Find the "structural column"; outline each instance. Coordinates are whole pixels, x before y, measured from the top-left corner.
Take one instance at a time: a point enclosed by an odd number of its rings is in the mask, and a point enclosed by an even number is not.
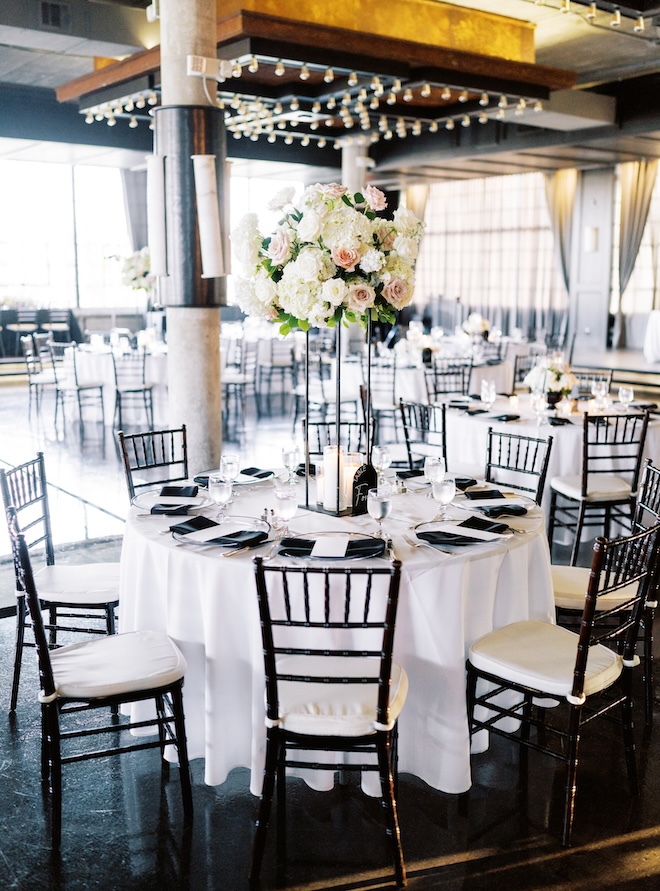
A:
[[[166,307],[168,351],[169,422],[172,427],[186,423],[188,431],[189,465],[192,473],[219,466],[222,429],[220,366],[220,305],[226,302],[225,278],[203,278],[194,183],[192,155],[214,155],[220,208],[225,199],[224,169],[226,152],[223,113],[206,99],[201,79],[187,76],[187,55],[216,58],[216,0],[160,0],[162,106],[155,111],[155,152],[165,158],[165,209],[167,228],[167,275],[160,279],[159,297]]]

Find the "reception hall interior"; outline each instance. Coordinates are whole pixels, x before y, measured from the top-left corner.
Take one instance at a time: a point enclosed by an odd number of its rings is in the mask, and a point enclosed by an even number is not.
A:
[[[392,0],[298,4],[285,0],[32,0],[0,5],[0,542],[0,886],[9,889],[379,889],[652,889],[660,882],[660,710],[653,638],[660,572],[660,1],[570,0]]]

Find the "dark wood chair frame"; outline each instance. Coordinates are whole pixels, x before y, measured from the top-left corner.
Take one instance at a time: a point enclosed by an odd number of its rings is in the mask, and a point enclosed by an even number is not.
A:
[[[126,435],[121,429],[116,433],[124,468],[129,497],[132,501],[137,491],[146,488],[152,488],[159,483],[167,483],[188,479],[188,459],[186,426],[158,431],[149,431]],[[141,480],[135,478],[135,474],[140,472],[146,473],[148,478]],[[171,475],[171,468],[178,468],[176,475]],[[152,476],[151,471],[158,471],[157,475]]]
[[[70,699],[59,694],[55,686],[49,648],[44,627],[27,545],[16,518],[16,511],[11,507],[8,513],[10,537],[17,576],[25,593],[32,624],[39,667],[42,742],[41,753],[41,781],[48,786],[51,802],[51,845],[56,850],[60,849],[62,822],[62,765],[80,761],[154,748],[161,749],[162,778],[169,776],[169,764],[164,756],[166,747],[174,745],[177,751],[184,813],[187,823],[191,821],[193,805],[182,696],[183,678],[165,686],[149,688],[130,693],[84,700]],[[157,716],[141,721],[128,721],[117,718],[119,707],[126,704],[154,700]],[[70,740],[96,738],[104,734],[110,737],[112,744],[103,749],[91,749],[87,745],[83,750],[69,754],[62,754],[62,743],[67,747]],[[110,707],[112,716],[109,724],[81,727],[80,713]],[[117,732],[128,732],[147,727],[155,727],[159,738],[136,742],[133,735],[129,744],[117,744]],[[64,725],[68,715],[72,715],[71,724]]]
[[[467,697],[470,734],[485,730],[515,741],[526,748],[544,753],[567,765],[563,812],[562,846],[571,844],[577,782],[578,751],[582,728],[599,716],[621,725],[631,794],[636,795],[638,790],[633,723],[632,673],[635,662],[635,648],[647,594],[657,588],[660,556],[660,525],[629,536],[609,541],[602,538],[596,539],[590,578],[576,643],[576,658],[570,699],[516,683],[477,669],[467,660]],[[584,693],[584,681],[589,651],[596,643],[610,646],[622,655],[624,665],[620,678],[606,689],[587,697]],[[597,611],[598,597],[637,583],[636,593],[616,608]],[[522,723],[514,734],[497,726],[502,718],[512,718]],[[507,705],[497,698],[508,690],[521,694],[515,705]],[[488,682],[477,693],[477,680]],[[544,699],[544,706],[534,705],[534,698]],[[532,727],[539,731],[533,739],[530,734]],[[548,701],[554,701],[556,707],[547,708]]]
[[[433,405],[429,404],[400,401],[399,407],[408,458],[408,466],[410,470],[418,469],[424,465],[424,455],[433,453],[440,457],[444,458],[447,466],[446,413],[446,408],[444,404]],[[415,457],[415,446],[422,444],[428,448],[425,452]]]
[[[0,468],[0,490],[8,523],[10,510],[14,510],[16,517],[25,516],[25,522],[21,524],[30,552],[43,547],[47,566],[55,565],[55,554],[52,535],[44,456],[40,451],[36,458],[8,471]],[[49,633],[49,643],[51,647],[57,646],[57,635],[61,632],[92,634],[114,634],[116,630],[115,612],[119,600],[109,601],[101,607],[98,603],[71,603],[63,599],[57,602],[49,599],[46,605],[49,613],[49,621],[44,627]],[[31,641],[25,641],[25,632],[30,626],[25,590],[17,574],[16,579],[17,595],[15,650],[10,706],[10,712],[15,711],[17,704],[23,653],[24,648],[34,646]],[[76,624],[62,624],[62,619],[90,620],[105,623],[103,627]]]
[[[115,385],[115,408],[113,422],[122,430],[124,426],[124,410],[129,408],[143,407],[149,429],[153,429],[154,424],[153,403],[153,386],[147,383],[146,372],[147,352],[143,349],[133,350],[118,357],[113,352],[112,356]]]
[[[277,784],[277,842],[278,866],[283,869],[286,856],[285,768],[293,766],[322,770],[378,771],[381,783],[382,799],[390,850],[398,886],[405,885],[406,879],[396,807],[397,724],[391,730],[377,729],[368,735],[353,737],[307,735],[284,730],[279,725],[279,683],[290,681],[305,683],[339,683],[339,678],[282,674],[278,670],[278,657],[309,655],[373,658],[380,661],[379,674],[374,677],[341,678],[341,682],[378,684],[377,722],[379,727],[389,726],[389,701],[393,646],[400,579],[400,563],[396,561],[385,568],[360,568],[341,566],[292,567],[263,564],[263,558],[255,558],[255,572],[262,633],[266,686],[267,745],[263,787],[256,824],[250,873],[251,886],[257,885],[264,855],[273,797]],[[311,761],[294,757],[301,752],[344,752],[377,755],[377,762],[364,760],[359,763],[329,763],[321,759]],[[310,650],[307,632],[317,633],[323,628],[331,636],[347,630],[354,635],[355,646],[347,650],[332,639],[325,648]],[[381,599],[372,594],[373,579],[384,576],[389,578],[387,597],[382,609],[375,604]],[[365,589],[359,600],[359,609],[355,613],[356,578],[365,578]],[[286,641],[278,640],[280,629],[286,629]],[[289,635],[294,632],[295,642]]]
[[[425,370],[425,383],[429,402],[436,402],[439,395],[456,394],[468,395],[473,364],[471,358],[440,358],[434,360],[431,367]]]
[[[55,410],[54,423],[57,428],[59,408],[61,405],[63,422],[65,418],[65,406],[67,399],[76,399],[78,407],[81,433],[84,433],[84,418],[83,409],[89,406],[95,406],[99,408],[101,417],[101,425],[105,425],[103,390],[103,384],[97,383],[81,384],[78,378],[77,355],[77,346],[76,342],[66,343],[59,343],[51,341],[49,344],[53,373],[55,381]],[[65,355],[68,351],[72,351],[72,377],[63,374]]]
[[[489,427],[488,432],[485,473],[484,478],[486,482],[496,482],[526,492],[540,505],[543,497],[553,440],[552,435],[545,438],[538,438],[511,433],[496,431]],[[535,479],[535,485],[524,485],[516,478],[516,474],[526,474]]]

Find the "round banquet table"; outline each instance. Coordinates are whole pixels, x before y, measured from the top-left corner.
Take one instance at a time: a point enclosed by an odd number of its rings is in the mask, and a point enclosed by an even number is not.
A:
[[[583,413],[579,412],[569,415],[570,425],[552,426],[546,422],[539,426],[531,407],[531,396],[524,394],[516,397],[515,408],[507,397],[498,397],[488,413],[470,416],[460,409],[446,408],[447,460],[449,471],[469,466],[485,468],[488,429],[541,438],[551,435],[553,439],[548,469],[543,505],[547,512],[550,499],[550,489],[549,484],[553,477],[580,474],[582,458]],[[655,461],[660,453],[660,416],[651,415],[644,450],[644,458],[652,457]],[[519,414],[519,420],[505,422],[494,419],[505,413]],[[611,413],[617,412],[616,406],[612,406]]]
[[[528,515],[510,522],[526,532],[470,546],[451,556],[423,547],[412,549],[402,537],[414,523],[433,518],[437,505],[421,493],[395,495],[392,514],[383,524],[403,565],[394,654],[409,676],[409,695],[399,722],[399,769],[418,776],[434,788],[451,793],[462,793],[470,787],[470,748],[465,697],[465,658],[471,642],[492,629],[524,618],[555,621],[549,555],[542,511],[534,506]],[[221,784],[234,767],[250,768],[252,792],[260,794],[265,748],[264,672],[253,565],[254,554],[266,554],[270,544],[224,560],[220,548],[176,544],[167,528],[178,519],[161,516],[141,516],[134,506],[129,512],[122,551],[120,618],[121,630],[154,629],[168,633],[176,642],[189,662],[183,691],[190,758],[205,758],[205,782],[211,785]],[[319,531],[376,531],[370,516],[340,518],[300,508],[290,524],[291,533]],[[229,513],[255,517],[274,504],[274,485],[267,480],[236,498]],[[456,518],[468,518],[459,497],[450,509]],[[148,717],[142,705],[134,707],[139,717]],[[302,502],[304,485],[298,484]]]

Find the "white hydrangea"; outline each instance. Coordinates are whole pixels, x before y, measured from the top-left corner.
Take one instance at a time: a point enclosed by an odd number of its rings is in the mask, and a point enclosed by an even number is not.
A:
[[[363,272],[368,274],[378,272],[382,267],[385,262],[385,257],[383,253],[375,248],[370,248],[363,256],[360,261],[359,265]]]
[[[240,269],[240,273],[246,278],[253,276],[260,262],[260,251],[262,246],[263,238],[258,228],[258,219],[256,214],[247,214],[241,220],[230,236],[232,245],[232,255]]]

